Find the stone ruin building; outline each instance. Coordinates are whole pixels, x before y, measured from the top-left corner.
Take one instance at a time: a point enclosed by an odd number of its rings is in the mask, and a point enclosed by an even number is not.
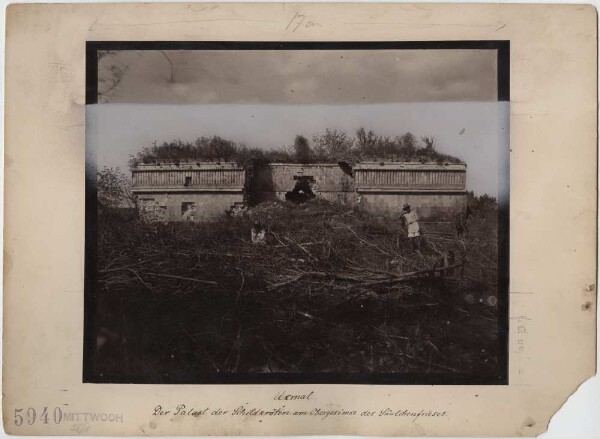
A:
[[[447,164],[375,161],[371,162],[361,162],[353,166],[346,164],[315,163],[311,164],[273,163],[253,167],[249,170],[230,162],[169,163],[165,164],[142,164],[132,169],[132,191],[137,199],[138,208],[148,218],[158,221],[200,221],[213,219],[244,208],[247,204],[273,200],[301,202],[314,198],[320,198],[345,205],[379,216],[398,214],[406,202],[416,207],[421,218],[448,218],[466,212],[467,195],[466,190],[466,164]]]

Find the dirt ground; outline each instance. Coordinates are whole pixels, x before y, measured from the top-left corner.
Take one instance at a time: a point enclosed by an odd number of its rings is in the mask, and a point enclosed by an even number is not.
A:
[[[124,382],[183,383],[201,382],[210,375],[220,374],[225,382],[237,374],[291,373],[314,374],[399,374],[423,383],[430,377],[491,379],[501,374],[504,366],[497,308],[498,266],[497,210],[475,212],[464,222],[422,223],[423,237],[420,252],[413,252],[398,219],[375,218],[317,200],[300,205],[288,203],[262,203],[241,216],[210,223],[143,224],[132,217],[115,213],[98,212],[97,285],[93,300],[93,322],[89,328],[96,337],[90,380]],[[251,229],[257,220],[266,230],[266,243],[252,244]]]

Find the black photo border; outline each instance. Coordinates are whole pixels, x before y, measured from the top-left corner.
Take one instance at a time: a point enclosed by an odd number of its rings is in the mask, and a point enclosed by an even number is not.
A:
[[[509,345],[509,219],[510,169],[501,169],[499,193],[507,194],[498,209],[498,313],[499,373],[495,376],[479,376],[450,373],[423,374],[405,373],[273,373],[204,374],[191,381],[178,381],[172,378],[162,383],[145,376],[110,376],[98,374],[95,370],[96,347],[94,321],[96,303],[97,219],[96,167],[86,160],[85,181],[85,230],[83,358],[82,383],[143,384],[368,384],[391,385],[508,385]],[[386,41],[286,42],[214,41],[86,41],[86,105],[98,104],[98,51],[107,50],[317,50],[425,50],[438,49],[455,50],[464,49],[497,50],[497,101],[510,101],[510,40],[467,40],[463,41]]]

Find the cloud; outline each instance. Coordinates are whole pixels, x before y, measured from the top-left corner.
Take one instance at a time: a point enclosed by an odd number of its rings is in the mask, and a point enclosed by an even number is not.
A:
[[[101,103],[147,103],[170,104],[234,103],[307,104],[381,103],[427,101],[495,101],[497,97],[496,50],[441,50],[305,50],[294,51],[284,50],[236,51],[232,50],[192,51],[117,51],[101,58],[99,68],[99,78],[111,77],[115,67],[126,70],[122,79],[114,89],[99,97]]]

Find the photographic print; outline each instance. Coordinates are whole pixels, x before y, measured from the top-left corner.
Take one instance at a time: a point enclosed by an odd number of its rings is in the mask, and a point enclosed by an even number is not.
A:
[[[87,42],[85,311],[83,381],[95,383],[334,383],[395,384],[507,384],[508,346],[509,59],[507,41],[278,43],[252,42],[114,42]]]

